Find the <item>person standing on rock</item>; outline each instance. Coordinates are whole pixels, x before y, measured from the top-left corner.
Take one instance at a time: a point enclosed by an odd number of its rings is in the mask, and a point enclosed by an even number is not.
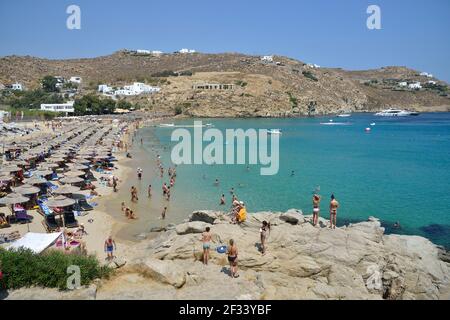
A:
[[[203,251],[203,264],[207,265],[208,263],[211,244],[212,235],[210,231],[210,227],[206,227],[205,232],[202,233]]]
[[[167,207],[164,207],[163,212],[162,210],[162,215],[161,216],[162,220],[165,220],[166,215],[167,211]]]
[[[320,211],[320,202],[321,198],[318,194],[314,194],[313,197],[313,226],[315,226],[317,225]]]
[[[114,258],[113,251],[117,248],[116,245],[115,241],[113,240],[111,236],[109,236],[107,240],[106,240],[104,245],[104,249],[107,254],[107,260],[111,260]]]
[[[331,222],[330,228],[335,229],[336,227],[336,222],[337,210],[339,206],[339,202],[336,200],[334,194],[331,195],[330,210],[330,224]]]
[[[227,251],[228,256],[228,260],[230,264],[230,276],[233,278],[238,278],[239,276],[237,273],[237,268],[238,264],[237,260],[238,256],[238,250],[236,244],[235,244],[233,239],[232,238],[229,242],[228,253]]]
[[[268,221],[263,221],[262,226],[260,229],[261,248],[261,253],[264,255],[266,252],[266,241],[270,232],[270,223],[266,222]]]

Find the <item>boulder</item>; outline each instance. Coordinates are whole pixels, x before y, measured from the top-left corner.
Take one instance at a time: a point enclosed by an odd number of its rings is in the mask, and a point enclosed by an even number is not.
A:
[[[175,262],[171,261],[159,260],[152,258],[148,258],[138,263],[132,267],[139,269],[141,273],[155,281],[171,285],[176,288],[181,288],[185,284],[186,280],[186,274]]]
[[[202,210],[198,211],[194,211],[191,215],[190,214],[189,221],[198,221],[205,222],[211,224],[213,224],[216,219],[220,218],[221,214],[220,212],[208,210]]]
[[[301,210],[298,210],[293,209],[281,214],[279,218],[281,220],[294,225],[301,223],[303,223],[305,220]]]
[[[194,233],[202,233],[205,231],[206,227],[211,226],[209,223],[198,221],[194,221],[192,222],[184,223],[176,226],[175,229],[178,235],[182,235]]]

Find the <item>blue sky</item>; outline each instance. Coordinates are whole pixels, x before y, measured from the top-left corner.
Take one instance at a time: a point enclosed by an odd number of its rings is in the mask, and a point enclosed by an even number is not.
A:
[[[16,54],[53,58],[91,57],[109,54],[122,48],[135,49],[151,49],[170,52],[183,48],[191,48],[203,52],[240,52],[250,54],[280,54],[323,66],[351,69],[365,69],[393,65],[401,65],[432,73],[450,83],[450,0],[415,1],[411,0],[280,0],[276,1],[232,0],[223,1],[201,0],[129,0],[125,1],[109,0],[20,0],[8,1],[0,0],[0,56]],[[366,26],[367,15],[366,10],[371,3],[381,7],[382,30],[369,30]],[[67,16],[66,9],[71,3],[81,7],[81,30],[70,30],[66,28]]]

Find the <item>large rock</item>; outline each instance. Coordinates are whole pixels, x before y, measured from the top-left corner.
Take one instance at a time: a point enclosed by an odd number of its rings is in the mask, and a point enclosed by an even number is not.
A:
[[[200,211],[195,211],[190,215],[189,220],[192,221],[200,221],[212,224],[224,214],[221,213],[216,211],[206,210],[202,210]]]
[[[155,281],[171,285],[176,288],[181,288],[185,284],[186,280],[186,274],[176,263],[172,261],[168,261],[160,260],[152,258],[148,258],[142,261],[138,262],[131,266],[131,270],[136,270]]]
[[[208,223],[199,221],[195,221],[191,222],[185,223],[178,225],[177,225],[175,229],[178,235],[183,235],[193,233],[203,233],[208,226],[210,227],[212,226]]]
[[[43,288],[34,287],[30,288],[24,288],[16,290],[11,290],[5,295],[5,300],[95,300],[96,298],[97,286],[93,284],[92,285],[83,287],[78,289],[74,290],[61,291],[57,289]]]
[[[279,219],[288,223],[296,225],[295,224],[303,223],[305,220],[301,210],[298,210],[292,209],[280,215]]]

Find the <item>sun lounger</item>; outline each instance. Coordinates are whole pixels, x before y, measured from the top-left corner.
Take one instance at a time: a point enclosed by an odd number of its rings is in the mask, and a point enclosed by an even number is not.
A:
[[[82,211],[90,211],[94,209],[93,206],[90,205],[86,200],[87,199],[80,199],[79,201],[78,199],[78,204],[81,208]]]
[[[38,199],[38,205],[39,207],[38,212],[42,215],[44,216],[53,215],[53,211],[45,204],[46,203]]]
[[[49,216],[45,216],[45,218],[42,222],[43,225],[47,232],[51,232],[56,231],[59,227],[59,226],[54,215],[47,215]]]
[[[78,222],[75,218],[75,216],[73,212],[65,212],[64,215],[65,226],[68,228],[75,228],[79,226]]]

